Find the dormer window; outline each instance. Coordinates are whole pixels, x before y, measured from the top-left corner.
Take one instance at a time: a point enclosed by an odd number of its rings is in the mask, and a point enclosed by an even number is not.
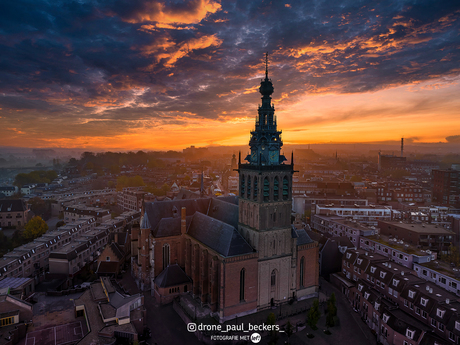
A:
[[[351,253],[347,253],[347,257],[346,255],[347,259],[349,259],[351,258]]]
[[[426,307],[425,306],[427,305],[428,299],[422,297],[420,302],[422,306]]]
[[[413,340],[414,334],[415,336],[415,331],[413,330],[407,329],[406,332],[406,337],[412,340]]]
[[[364,297],[367,301],[370,295],[370,293],[366,292],[365,291]]]
[[[362,265],[361,264],[363,260],[364,259],[358,259],[357,262],[358,265]]]
[[[415,291],[409,290],[408,294],[410,298],[414,298],[415,295]]]
[[[372,267],[371,265],[371,273],[375,273],[376,267]]]
[[[380,303],[375,302],[374,307],[375,310],[378,311],[380,306]]]
[[[383,322],[387,323],[389,319],[390,316],[384,313],[382,317],[383,321]]]
[[[460,331],[460,322],[459,321],[455,321],[455,329],[458,331]]]
[[[380,277],[383,278],[385,278],[386,274],[386,272],[381,271],[380,273]]]
[[[358,285],[358,290],[361,292],[363,288],[363,285],[361,284]]]
[[[437,311],[436,315],[441,318],[442,318],[445,312],[445,310],[442,310],[438,308]]]
[[[393,279],[393,286],[397,287],[398,283],[399,283],[399,280],[395,279]]]

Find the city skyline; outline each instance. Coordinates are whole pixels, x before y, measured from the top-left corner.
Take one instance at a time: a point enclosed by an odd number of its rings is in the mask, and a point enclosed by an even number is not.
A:
[[[270,53],[269,75],[275,86],[273,101],[285,144],[376,142],[397,141],[403,136],[407,143],[437,142],[460,143],[459,57],[460,7],[457,2],[411,1],[381,3],[344,1],[339,6],[312,2],[260,3],[255,1],[234,3],[200,0],[184,3],[167,3],[150,1],[49,3],[35,1],[31,7],[20,1],[2,4],[2,60],[0,71],[0,125],[3,129],[0,146],[35,147],[114,148],[155,150],[214,145],[246,145],[257,114],[257,103],[261,103],[258,88],[264,73],[264,52]]]

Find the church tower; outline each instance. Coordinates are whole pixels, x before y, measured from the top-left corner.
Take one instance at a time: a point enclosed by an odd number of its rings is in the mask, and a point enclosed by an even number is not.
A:
[[[291,222],[292,196],[293,156],[290,164],[285,164],[286,159],[281,153],[282,142],[281,133],[277,128],[275,109],[271,102],[271,96],[274,91],[273,83],[268,77],[268,55],[267,53],[265,77],[261,82],[259,90],[262,96],[262,103],[259,107],[255,125],[255,130],[251,131],[251,137],[249,142],[251,153],[244,159],[249,163],[242,163],[240,158],[238,166],[239,178],[239,231],[246,239],[259,253],[258,286],[259,295],[258,302],[258,307],[263,308],[287,302],[296,293],[296,240],[292,235]]]

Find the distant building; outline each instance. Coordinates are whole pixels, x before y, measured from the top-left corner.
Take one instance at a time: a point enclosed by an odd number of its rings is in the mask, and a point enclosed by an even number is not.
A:
[[[452,243],[456,243],[457,239],[455,233],[449,230],[443,228],[435,224],[413,223],[390,221],[379,221],[378,226],[381,234],[401,240],[411,245],[419,246],[423,249],[427,249],[438,252],[442,254],[450,254],[450,246]]]
[[[18,190],[17,187],[13,186],[0,186],[0,194],[2,194],[7,197],[9,197],[17,193]]]
[[[449,170],[432,170],[433,194],[433,200],[436,202],[446,206],[451,206],[460,207],[460,170],[447,169]]]
[[[379,152],[378,155],[378,169],[379,171],[388,170],[400,169],[404,169],[406,165],[406,157],[391,155],[384,155]]]
[[[362,206],[358,205],[354,206],[347,206],[325,205],[316,205],[316,209],[315,214],[322,215],[336,215],[341,216],[349,220],[354,220],[365,225],[370,226],[376,226],[380,220],[391,220],[392,210],[391,206],[382,206],[376,205]]]
[[[12,200],[8,199],[0,200],[0,227],[19,227],[24,226],[28,219],[28,214],[29,210],[27,205],[25,201],[21,199],[16,199]]]

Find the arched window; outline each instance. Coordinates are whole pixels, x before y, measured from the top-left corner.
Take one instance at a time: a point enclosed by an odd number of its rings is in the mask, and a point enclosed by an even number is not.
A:
[[[169,244],[165,244],[163,247],[163,269],[164,269],[169,265],[170,261],[170,248]]]
[[[245,268],[242,268],[240,272],[240,301],[244,301],[245,297]]]
[[[247,197],[249,200],[251,193],[251,176],[248,176],[247,181]]]
[[[240,196],[243,197],[245,196],[245,176],[243,175],[241,176],[240,189]]]
[[[286,175],[283,179],[283,200],[288,200],[289,196],[289,182],[287,177]]]
[[[269,201],[270,193],[270,189],[268,176],[264,178],[263,193],[263,200],[264,202],[268,202]]]
[[[275,287],[276,283],[276,270],[273,270],[271,274],[271,286],[274,287]]]
[[[253,195],[253,200],[256,201],[257,201],[258,193],[258,178],[256,177],[254,177]]]
[[[302,257],[300,263],[300,287],[304,287],[304,273],[305,259],[306,258]]]
[[[274,196],[274,201],[278,201],[279,199],[279,182],[278,177],[275,177],[274,182],[274,186],[273,190]]]

